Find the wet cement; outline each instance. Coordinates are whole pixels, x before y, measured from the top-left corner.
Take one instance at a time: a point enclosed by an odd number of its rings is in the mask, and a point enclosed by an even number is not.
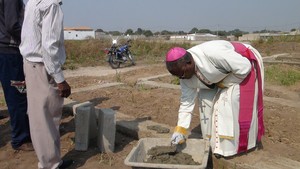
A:
[[[194,161],[191,155],[187,154],[188,153],[177,152],[177,150],[176,146],[155,146],[157,147],[152,147],[147,153],[150,157],[144,161],[147,163],[166,164],[170,164],[189,165],[200,165],[200,163]]]
[[[147,129],[156,131],[158,133],[169,133],[170,131],[171,130],[165,127],[163,127],[159,125],[150,125],[152,126],[147,126]]]

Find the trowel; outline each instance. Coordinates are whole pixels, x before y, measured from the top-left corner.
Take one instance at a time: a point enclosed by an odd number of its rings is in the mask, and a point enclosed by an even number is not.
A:
[[[173,147],[174,151],[174,153],[178,153],[182,151],[186,146],[186,142],[182,142],[184,143],[176,144],[172,144],[171,142],[171,147]]]

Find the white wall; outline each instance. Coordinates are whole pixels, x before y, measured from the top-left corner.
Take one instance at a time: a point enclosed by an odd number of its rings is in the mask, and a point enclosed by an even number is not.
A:
[[[261,39],[260,38],[260,34],[256,34],[252,33],[254,34],[245,34],[238,38],[239,41],[253,41]]]
[[[65,29],[64,34],[64,39],[67,40],[82,40],[92,37],[90,38],[95,38],[95,31],[73,31],[75,30],[66,31]]]

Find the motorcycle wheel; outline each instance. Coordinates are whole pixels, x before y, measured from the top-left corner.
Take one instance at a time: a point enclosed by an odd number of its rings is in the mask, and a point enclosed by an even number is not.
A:
[[[128,57],[131,62],[131,65],[135,65],[135,63],[134,56],[130,53],[128,53]]]
[[[112,66],[110,67],[114,69],[119,68],[121,63],[120,62],[116,60],[116,56],[114,55],[109,55],[109,59],[108,60],[110,66]]]

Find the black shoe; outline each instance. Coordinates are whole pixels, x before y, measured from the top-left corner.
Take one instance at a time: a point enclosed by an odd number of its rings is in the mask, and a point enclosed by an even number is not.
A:
[[[0,115],[0,120],[6,118],[5,116]]]
[[[223,156],[218,154],[214,154],[214,156],[218,159],[222,158]]]
[[[28,142],[29,143],[24,143],[20,146],[16,148],[13,149],[17,151],[23,150],[21,151],[34,151],[34,149],[32,143]]]
[[[65,169],[71,166],[74,162],[73,160],[63,160],[61,164],[59,165],[57,169]]]

